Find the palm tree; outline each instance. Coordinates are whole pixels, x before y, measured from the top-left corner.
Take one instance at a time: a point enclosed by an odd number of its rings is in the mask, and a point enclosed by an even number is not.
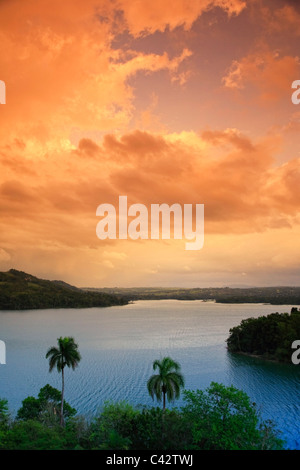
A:
[[[180,365],[169,357],[165,357],[161,360],[155,360],[153,363],[153,370],[159,369],[159,373],[151,376],[148,381],[147,384],[148,391],[153,400],[156,396],[156,399],[160,402],[163,396],[163,412],[165,411],[166,403],[166,396],[169,401],[173,401],[175,398],[178,399],[180,395],[180,391],[181,387],[184,387],[184,378],[180,371]]]
[[[48,350],[46,354],[46,358],[49,358],[49,373],[56,367],[58,372],[62,374],[62,388],[61,399],[60,422],[62,426],[64,423],[63,415],[64,393],[64,370],[65,366],[72,367],[73,371],[77,367],[80,360],[81,360],[81,356],[78,350],[78,346],[75,342],[73,337],[61,337],[57,339],[58,343],[58,347],[53,346]]]

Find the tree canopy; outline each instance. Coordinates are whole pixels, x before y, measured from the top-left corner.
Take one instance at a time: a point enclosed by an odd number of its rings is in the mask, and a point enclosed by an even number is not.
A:
[[[156,397],[159,402],[163,399],[163,408],[165,411],[166,403],[166,397],[168,401],[173,401],[179,397],[181,388],[184,387],[184,378],[181,372],[179,363],[175,361],[169,357],[165,357],[160,360],[155,360],[153,363],[153,371],[158,370],[158,373],[151,376],[147,383],[148,392],[152,398]]]
[[[230,334],[227,340],[227,344],[229,352],[236,352],[255,355],[268,359],[277,360],[283,362],[291,362],[291,346],[293,341],[300,338],[300,312],[297,308],[293,308],[290,314],[286,313],[273,313],[266,316],[261,316],[257,318],[250,318],[242,320],[239,325],[230,329]]]

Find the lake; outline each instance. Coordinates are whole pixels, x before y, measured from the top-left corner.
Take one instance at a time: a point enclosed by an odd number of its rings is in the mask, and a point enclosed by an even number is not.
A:
[[[239,324],[242,319],[264,315],[275,312],[290,312],[292,306],[276,306],[257,304],[217,304],[212,302],[192,301],[160,300],[156,301],[140,301],[124,306],[104,308],[13,311],[0,311],[0,339],[6,343],[6,365],[0,365],[0,398],[7,398],[13,416],[17,411],[25,397],[32,395],[36,397],[41,387],[48,383],[54,387],[61,389],[61,376],[55,371],[49,373],[45,355],[49,347],[56,345],[58,336],[73,336],[78,344],[82,359],[77,370],[66,370],[65,398],[78,412],[91,416],[100,410],[105,400],[126,400],[133,404],[155,404],[148,394],[146,384],[152,372],[152,362],[168,354],[180,363],[187,389],[205,389],[212,381],[234,386],[246,392],[257,405],[264,419],[272,419],[287,441],[287,446],[292,449],[300,449],[300,367],[292,364],[280,364],[228,353],[226,343],[230,328]],[[180,398],[174,406],[180,406],[184,403]]]

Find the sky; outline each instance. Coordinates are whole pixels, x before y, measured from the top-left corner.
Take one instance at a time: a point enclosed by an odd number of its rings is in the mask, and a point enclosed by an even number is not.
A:
[[[173,287],[202,287],[299,285],[300,249],[300,106],[292,102],[292,82],[300,79],[300,7],[298,1],[263,0],[76,0],[0,0],[0,79],[6,84],[6,103],[0,105],[0,270],[18,269],[45,279],[60,279],[79,287],[150,286]],[[129,205],[140,203],[149,209],[152,204],[204,204],[204,244],[201,250],[185,250],[185,239],[99,239],[96,234],[97,206],[110,203],[118,208],[118,197],[127,195]]]

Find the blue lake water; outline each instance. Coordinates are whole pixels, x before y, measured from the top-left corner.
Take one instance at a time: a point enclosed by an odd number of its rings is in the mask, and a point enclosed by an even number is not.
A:
[[[60,390],[62,377],[55,371],[49,373],[46,352],[49,347],[55,345],[59,336],[73,336],[78,344],[82,359],[78,369],[66,371],[65,399],[79,412],[91,416],[100,410],[105,400],[126,400],[133,404],[154,404],[147,391],[146,383],[152,372],[153,361],[167,355],[180,362],[187,389],[205,389],[213,381],[234,386],[245,391],[257,405],[264,419],[271,419],[282,432],[289,448],[300,449],[300,367],[292,364],[279,364],[227,353],[226,342],[230,328],[239,324],[242,319],[277,312],[290,312],[292,306],[278,306],[250,304],[218,304],[210,302],[192,301],[161,300],[157,301],[138,301],[126,306],[103,308],[12,311],[0,311],[0,339],[6,343],[6,365],[0,365],[0,397],[8,399],[10,410],[14,416],[26,396],[37,396],[41,387],[48,383]],[[183,403],[181,398],[175,405],[180,407]]]

